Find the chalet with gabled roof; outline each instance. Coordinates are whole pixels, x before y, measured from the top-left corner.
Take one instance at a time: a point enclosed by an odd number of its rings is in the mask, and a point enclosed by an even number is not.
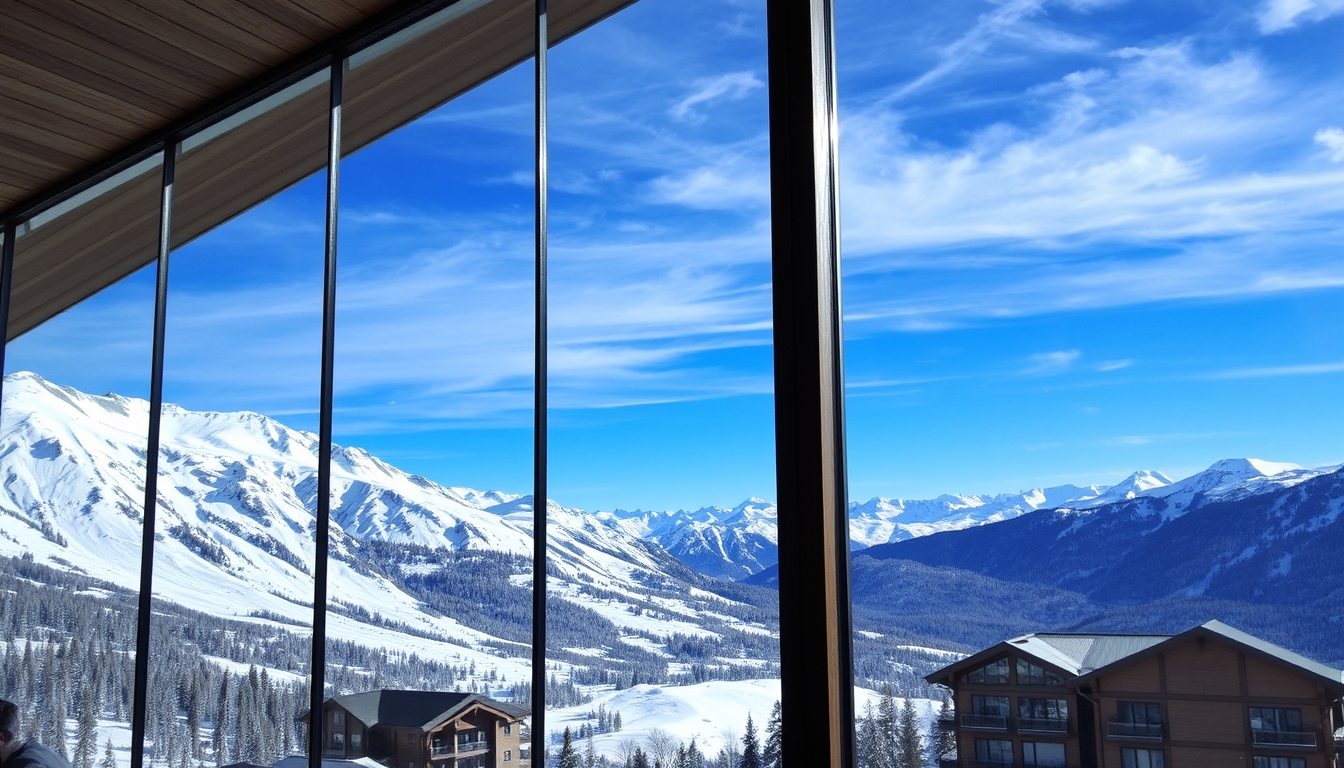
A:
[[[474,693],[377,690],[328,698],[323,706],[323,757],[350,760],[369,757],[390,768],[515,768],[521,760],[520,729],[530,711]],[[299,718],[305,724],[309,722],[309,712]]]
[[[926,676],[928,681],[952,689],[956,716],[939,726],[955,731],[958,760],[943,762],[947,768],[1002,768],[1006,766],[1038,766],[1042,768],[1340,768],[1335,734],[1344,724],[1344,672],[1321,664],[1214,620],[1178,635],[1035,633],[1002,642]]]

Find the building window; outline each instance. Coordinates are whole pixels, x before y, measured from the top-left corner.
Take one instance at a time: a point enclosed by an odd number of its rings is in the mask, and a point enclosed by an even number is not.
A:
[[[512,759],[511,754],[511,750],[505,750],[504,753],[504,759],[503,757],[504,762],[510,762]]]
[[[503,733],[507,735],[507,734],[511,734],[511,724],[506,723],[503,727]]]
[[[1002,765],[1011,765],[1013,761],[1013,755],[1012,742],[1007,740],[987,739],[976,739],[975,743],[976,755],[976,760],[980,762]]]
[[[332,721],[335,726],[340,727],[344,727],[344,712],[341,710],[334,710],[332,713]]]
[[[1009,667],[1007,657],[989,663],[968,673],[966,682],[976,684],[984,684],[1007,685],[1009,681]]]
[[[412,733],[407,733],[407,743],[412,745],[416,744],[416,736]]]
[[[1023,742],[1023,758],[1025,766],[1044,768],[1065,768],[1066,764],[1064,743]]]
[[[1129,724],[1144,725],[1161,725],[1161,704],[1154,702],[1137,702],[1121,701],[1117,703],[1118,722]]]
[[[1060,675],[1041,666],[1030,662],[1024,659],[1017,659],[1016,663],[1017,679],[1017,685],[1031,685],[1060,686],[1064,685],[1064,679]]]
[[[1250,707],[1250,714],[1251,729],[1261,731],[1298,733],[1303,731],[1301,709],[1258,707]]]
[[[971,712],[962,717],[962,726],[969,728],[974,728],[998,730],[1006,730],[1008,724],[1007,719],[1010,713],[1008,697],[973,695],[971,699]]]
[[[1160,750],[1125,748],[1121,749],[1122,768],[1165,768],[1164,752]]]
[[[362,744],[362,732],[351,733],[350,739],[351,747],[355,749],[361,748]]]
[[[1022,697],[1019,701],[1019,728],[1028,731],[1040,731],[1063,732],[1067,730],[1068,709],[1066,699],[1057,699]]]
[[[1273,757],[1261,756],[1255,756],[1253,759],[1253,764],[1252,768],[1306,768],[1306,762],[1304,758],[1271,756]]]
[[[344,733],[337,731],[331,734],[331,747],[335,749],[342,749],[344,745],[343,741]]]

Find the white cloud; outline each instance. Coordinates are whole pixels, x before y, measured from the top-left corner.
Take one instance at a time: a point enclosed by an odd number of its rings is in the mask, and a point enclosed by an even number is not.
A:
[[[710,102],[724,96],[734,99],[741,99],[753,90],[763,87],[764,83],[751,71],[730,73],[710,78],[696,80],[696,90],[681,100],[668,111],[676,120],[691,121],[704,119],[695,109],[696,106]]]
[[[1052,375],[1067,372],[1081,356],[1081,351],[1071,349],[1034,354],[1028,358],[1028,363],[1021,373],[1029,375]]]
[[[1337,127],[1330,127],[1319,130],[1314,137],[1315,142],[1326,148],[1333,162],[1344,162],[1344,129]]]
[[[1344,0],[1266,0],[1258,15],[1259,27],[1262,33],[1269,34],[1280,32],[1296,27],[1301,22],[1318,22],[1344,12]]]
[[[1318,375],[1344,372],[1344,363],[1328,363],[1326,364],[1309,364],[1286,366],[1236,369],[1217,372],[1210,374],[1204,378],[1219,379],[1272,378],[1290,376]]]
[[[1126,360],[1117,360],[1103,361],[1095,365],[1096,370],[1103,372],[1109,372],[1124,369],[1130,367],[1134,361],[1125,359]]]

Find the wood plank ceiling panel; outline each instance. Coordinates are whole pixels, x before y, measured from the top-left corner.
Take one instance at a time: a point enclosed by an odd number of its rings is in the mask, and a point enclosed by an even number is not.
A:
[[[0,129],[0,211],[40,194],[269,71],[308,49],[391,5],[395,0],[6,0],[0,7]],[[63,116],[55,120],[41,110]]]
[[[0,79],[7,70],[24,75],[22,82],[0,84],[0,114],[10,119],[0,120],[0,207],[128,145],[126,135],[141,126],[148,132],[198,106],[181,91],[181,113],[163,107],[160,100],[175,93],[170,88],[153,98],[99,90],[106,81],[71,63],[61,67],[0,47]],[[492,0],[455,18],[352,69],[346,79],[346,150],[355,151],[533,55],[531,0]],[[12,339],[153,261],[158,169],[46,222],[18,240],[9,331]],[[324,168],[327,90],[324,85],[307,91],[184,153],[178,163],[173,240],[176,248]],[[312,46],[314,36],[329,34],[336,24],[353,24],[390,0],[49,0],[54,15],[70,3],[80,8],[69,16],[89,22],[88,12],[115,3],[103,16],[107,25],[142,25],[138,36],[84,33],[83,42],[94,48],[106,46],[108,37],[157,50],[162,45],[192,54],[188,36],[174,40],[171,25],[185,26],[238,52],[232,59],[217,46],[200,48],[195,66],[244,75],[257,63],[268,68]],[[551,0],[552,42],[568,37],[626,6],[631,0]],[[68,116],[51,148],[28,137],[41,121],[40,110],[58,110]],[[160,25],[144,22],[143,11],[161,14],[180,8]],[[142,71],[156,56],[143,49],[132,56]],[[20,100],[33,108],[5,110]],[[60,52],[78,62],[79,49]],[[241,35],[252,41],[248,46],[234,45]],[[108,112],[117,119],[99,121]]]

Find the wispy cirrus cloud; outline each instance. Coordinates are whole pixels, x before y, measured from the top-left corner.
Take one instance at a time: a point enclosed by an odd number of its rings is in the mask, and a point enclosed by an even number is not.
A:
[[[1081,356],[1081,351],[1074,349],[1039,353],[1031,355],[1021,373],[1030,376],[1040,376],[1061,374],[1070,371]]]
[[[1344,361],[1334,363],[1307,364],[1229,369],[1208,374],[1202,377],[1210,379],[1236,379],[1271,378],[1330,374],[1344,372]]]
[[[753,71],[742,71],[728,73],[708,78],[703,78],[696,81],[694,91],[680,100],[669,110],[669,114],[677,120],[686,121],[699,121],[704,119],[703,115],[696,110],[697,106],[705,105],[723,97],[731,99],[741,99],[753,90],[763,88],[764,84]]]
[[[1267,0],[1262,6],[1258,14],[1258,23],[1261,32],[1265,34],[1279,33],[1299,26],[1305,22],[1318,22],[1339,14],[1344,13],[1344,0]]]

